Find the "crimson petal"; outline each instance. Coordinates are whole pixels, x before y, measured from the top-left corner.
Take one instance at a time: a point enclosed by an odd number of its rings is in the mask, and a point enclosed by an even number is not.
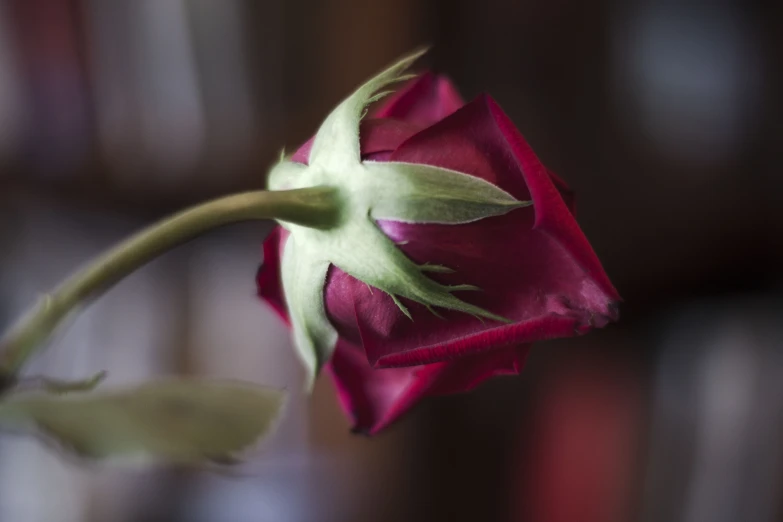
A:
[[[263,262],[257,273],[256,280],[258,295],[267,301],[283,320],[286,324],[290,324],[281,279],[280,270],[282,247],[288,234],[281,226],[275,226],[266,238],[263,244]]]
[[[341,338],[327,368],[336,384],[341,405],[351,418],[356,432],[372,435],[386,428],[406,413],[424,397],[468,391],[494,376],[519,374],[529,351],[529,345],[524,345],[449,362],[436,363],[418,367],[404,368],[373,369],[369,364],[361,348]]]
[[[358,325],[367,355],[372,364],[385,367],[430,363],[507,346],[582,333],[616,318],[617,312],[615,304],[619,297],[565,203],[557,185],[565,185],[545,169],[499,107],[488,96],[482,96],[440,122],[411,137],[392,154],[391,160],[429,164],[462,171],[495,183],[519,199],[534,199],[534,206],[471,224],[447,226],[380,222],[381,227],[415,262],[447,265],[455,270],[454,274],[438,274],[436,279],[449,284],[472,284],[483,288],[481,292],[461,293],[460,297],[514,321],[509,325],[489,324],[457,312],[442,311],[443,320],[415,303],[405,302],[414,318],[412,322],[381,292],[368,293],[352,282],[350,291],[357,303]],[[327,308],[333,308],[327,295]]]
[[[441,76],[437,76],[430,72],[426,72],[413,80],[394,94],[373,114],[373,118],[392,118],[399,119],[423,126],[431,125],[451,114],[463,106],[464,102],[461,96],[448,78]]]
[[[389,154],[395,150],[399,144],[420,130],[421,126],[407,121],[388,119],[383,120],[371,119],[363,119],[360,125],[360,143],[363,159],[372,159],[378,161],[386,160]],[[295,162],[307,164],[309,156],[315,137],[312,137],[295,152],[291,159]]]

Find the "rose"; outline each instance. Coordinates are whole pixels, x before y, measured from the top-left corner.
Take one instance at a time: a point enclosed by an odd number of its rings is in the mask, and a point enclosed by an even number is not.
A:
[[[338,335],[333,356],[326,366],[336,382],[342,406],[351,417],[356,431],[373,434],[392,423],[424,397],[470,390],[491,376],[519,373],[532,342],[582,333],[616,319],[619,297],[574,218],[573,198],[565,183],[543,166],[501,108],[486,94],[465,105],[447,78],[426,74],[413,81],[361,123],[361,159],[433,165],[476,176],[499,187],[521,201],[532,200],[534,205],[501,215],[459,225],[405,223],[378,219],[377,224],[412,261],[424,266],[446,266],[456,272],[436,271],[430,278],[444,284],[470,283],[482,289],[477,292],[457,292],[462,299],[509,320],[508,324],[482,319],[455,310],[433,310],[404,298],[399,305],[386,294],[330,265],[323,294],[327,316]],[[264,262],[257,279],[260,294],[288,321],[280,274],[280,256],[289,234],[278,226],[264,243]],[[293,162],[308,163],[313,140],[308,141],[292,156]]]

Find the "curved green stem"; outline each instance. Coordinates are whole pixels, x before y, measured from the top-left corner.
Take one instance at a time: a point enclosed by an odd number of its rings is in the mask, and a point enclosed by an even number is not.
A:
[[[339,212],[336,191],[328,186],[282,191],[256,191],[229,196],[205,203],[181,212],[130,237],[69,278],[50,294],[46,295],[28,315],[0,341],[0,388],[11,381],[24,364],[49,338],[66,317],[79,306],[95,298],[128,275],[167,251],[217,227],[238,222],[251,220],[276,219],[314,228],[328,228],[335,223]]]

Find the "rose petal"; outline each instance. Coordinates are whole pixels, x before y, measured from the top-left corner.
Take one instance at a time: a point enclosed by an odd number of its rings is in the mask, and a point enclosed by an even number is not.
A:
[[[464,105],[464,101],[448,78],[441,76],[437,76],[430,72],[426,72],[413,80],[394,94],[373,114],[373,118],[395,118],[400,119],[423,126],[431,125],[451,114]]]
[[[565,181],[553,172],[547,169],[547,172],[553,183],[559,192],[562,198],[572,215],[576,216],[576,200],[574,192],[570,188]]]
[[[449,394],[471,390],[489,378],[501,375],[517,375],[521,369],[529,351],[529,346],[522,346],[469,357],[451,362],[436,363],[420,367],[404,368],[373,369],[369,364],[360,346],[341,339],[330,363],[327,367],[336,384],[341,405],[351,418],[355,431],[372,435],[384,429],[397,420],[423,398],[428,396]]]
[[[398,145],[420,130],[422,126],[406,121],[390,119],[382,120],[366,119],[361,121],[360,132],[360,141],[363,158],[371,157],[375,160],[385,159],[382,155],[387,155],[396,149]],[[307,164],[314,137],[303,144],[292,156],[292,161]]]
[[[263,244],[263,262],[257,273],[256,279],[258,295],[267,301],[270,305],[289,326],[290,322],[287,311],[280,272],[281,255],[284,243],[288,234],[281,226],[275,226],[268,235]]]
[[[418,304],[405,302],[414,317],[410,322],[383,292],[368,292],[363,284],[345,279],[346,295],[352,295],[357,309],[359,330],[369,360],[380,367],[429,363],[506,346],[583,333],[616,318],[615,302],[619,299],[590,246],[564,202],[550,175],[490,97],[481,97],[444,120],[410,138],[391,155],[393,160],[430,164],[463,171],[495,183],[519,199],[534,198],[534,206],[471,224],[451,226],[380,222],[380,226],[415,262],[447,265],[457,272],[432,276],[445,283],[478,285],[483,291],[459,293],[460,297],[514,321],[509,325],[485,322],[457,312],[439,311],[445,319],[439,319]],[[327,296],[327,306],[331,311],[337,304]]]

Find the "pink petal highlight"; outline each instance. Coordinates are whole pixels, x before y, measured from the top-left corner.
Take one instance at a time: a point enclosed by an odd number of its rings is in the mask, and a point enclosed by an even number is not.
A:
[[[286,324],[290,324],[283,292],[280,270],[282,247],[288,235],[284,228],[276,225],[269,234],[263,244],[263,262],[257,273],[256,279],[258,295],[267,301],[283,320]]]
[[[463,106],[464,102],[461,96],[448,78],[441,76],[437,76],[430,72],[426,72],[408,83],[405,87],[394,94],[373,114],[373,118],[392,118],[404,120],[418,125],[425,126],[431,125],[448,116]]]
[[[363,157],[380,155],[385,153],[390,154],[402,142],[420,130],[421,126],[403,120],[385,120],[363,119],[360,126],[360,142]],[[309,156],[313,144],[314,136],[298,148],[292,157],[292,161],[300,163],[308,164]]]
[[[349,415],[355,432],[373,435],[388,427],[408,412],[425,397],[465,392],[473,389],[488,379],[497,376],[518,374],[524,365],[530,347],[526,345],[497,351],[487,355],[469,357],[454,361],[407,368],[373,369],[367,361],[360,347],[341,339],[330,363],[327,367],[336,384],[341,405]]]

